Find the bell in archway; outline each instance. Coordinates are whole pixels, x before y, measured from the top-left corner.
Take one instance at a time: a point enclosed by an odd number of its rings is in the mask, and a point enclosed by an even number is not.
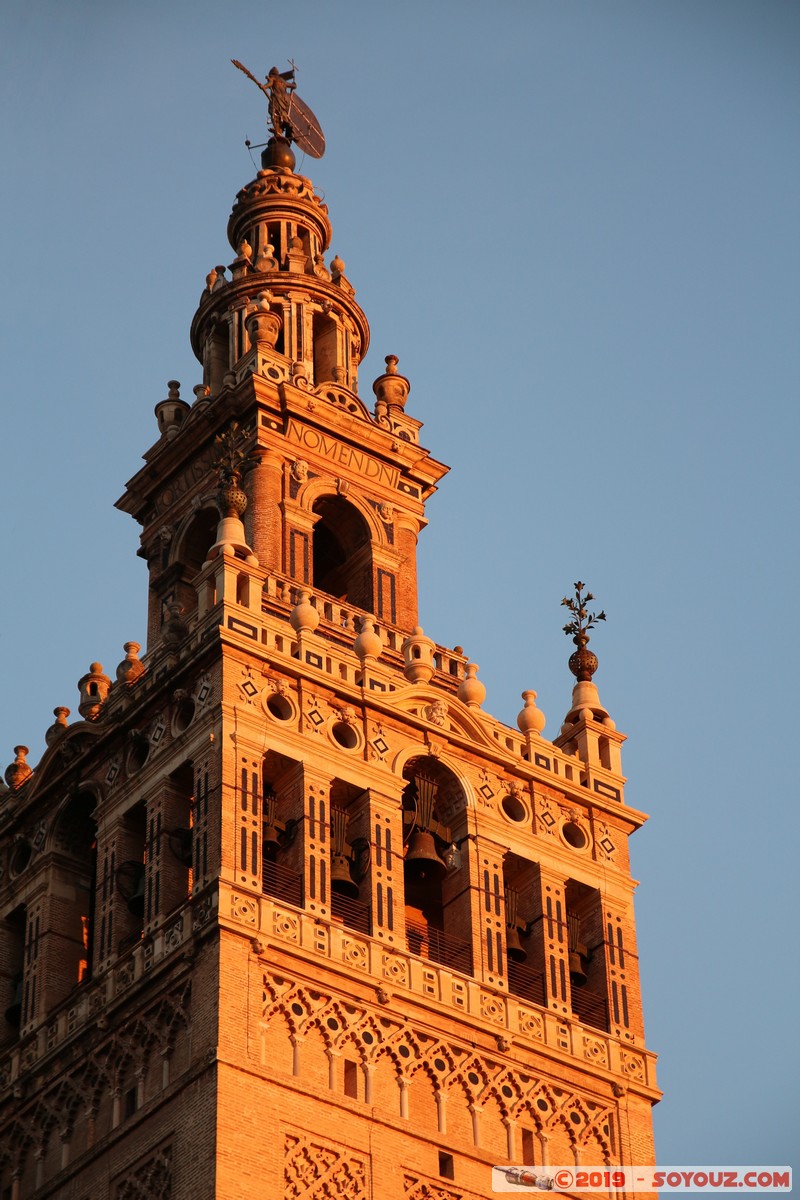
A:
[[[507,956],[513,961],[519,963],[526,961],[528,955],[521,941],[520,932],[527,933],[528,929],[527,924],[519,922],[519,895],[515,887],[504,881],[505,889],[506,923],[506,944]]]
[[[526,951],[521,942],[519,925],[515,925],[506,927],[506,944],[507,954],[509,958],[518,963],[526,962],[528,956]]]
[[[571,983],[575,986],[581,987],[585,985],[587,981],[587,976],[585,972],[583,957],[579,951],[575,950],[571,950],[568,957],[569,967],[569,971]]]
[[[277,798],[269,786],[264,795],[264,815],[262,831],[262,853],[265,858],[274,861],[281,847],[281,835],[283,828],[277,818]]]
[[[281,847],[280,832],[279,828],[274,824],[265,822],[263,829],[263,842],[262,846],[263,854],[266,858],[274,860],[276,857]]]
[[[127,906],[130,913],[137,918],[143,917],[145,905],[145,873],[143,865],[137,877],[134,889],[127,898]]]
[[[410,837],[405,856],[405,871],[414,883],[439,882],[446,873],[446,866],[437,853],[434,835],[426,829],[416,828]]]
[[[359,898],[359,889],[351,874],[351,860],[346,854],[334,852],[331,857],[331,890],[339,894],[354,899]]]

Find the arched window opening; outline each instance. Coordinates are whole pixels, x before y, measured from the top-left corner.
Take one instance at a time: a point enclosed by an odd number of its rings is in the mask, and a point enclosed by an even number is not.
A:
[[[58,964],[58,977],[49,998],[52,1003],[65,997],[74,986],[91,979],[93,970],[97,871],[97,827],[93,816],[97,798],[88,791],[80,791],[69,800],[60,816],[54,830],[55,868],[59,886],[53,890],[60,913],[52,935],[61,943],[55,959]]]
[[[282,264],[285,256],[286,248],[283,237],[283,226],[281,222],[274,222],[267,225],[267,237],[266,241],[272,246],[273,255],[279,265]]]
[[[2,921],[2,967],[0,974],[2,985],[2,1010],[4,1018],[3,1042],[14,1039],[18,1036],[22,1019],[24,988],[24,965],[25,935],[27,915],[25,905],[19,905]]]
[[[578,1020],[608,1032],[608,1017],[605,944],[601,903],[599,891],[577,881],[569,879],[566,885],[567,930],[572,1008]]]
[[[337,344],[338,336],[336,322],[330,317],[323,313],[314,313],[313,318],[312,331],[313,347],[314,381],[318,385],[326,381],[336,380],[337,353]]]
[[[508,992],[535,1004],[545,1006],[544,962],[541,943],[541,922],[537,918],[534,901],[537,890],[537,869],[535,864],[510,852],[505,857],[503,868],[503,882],[505,897],[505,912]]]
[[[457,841],[465,835],[465,802],[462,790],[455,776],[434,757],[422,757],[410,760],[403,773],[408,782],[403,794],[404,872],[407,947],[411,952],[467,974],[472,972],[470,889],[465,887],[461,872],[462,854]]]
[[[289,815],[289,775],[296,771],[297,763],[271,750],[264,758],[262,782],[263,807],[262,812],[262,892],[298,907],[302,906],[303,890],[302,856],[303,852],[299,819]]]
[[[271,310],[280,318],[281,324],[275,342],[274,348],[275,352],[282,355],[286,356],[285,325],[285,315],[283,307],[278,305],[272,305]]]
[[[160,823],[158,886],[159,910],[167,915],[186,902],[191,895],[193,880],[192,865],[193,859],[194,772],[191,762],[186,762],[170,774],[166,782]]]
[[[146,808],[144,802],[140,802],[127,813],[119,828],[119,865],[116,870],[116,889],[120,902],[117,908],[119,915],[118,927],[123,930],[118,943],[118,953],[122,953],[142,938],[147,910],[148,920],[153,898],[147,895],[146,882],[147,845],[146,828]]]
[[[605,769],[609,771],[613,770],[611,758],[610,742],[608,738],[601,736],[598,741],[598,748],[601,765]]]
[[[208,553],[216,538],[216,532],[220,517],[217,508],[209,506],[198,510],[184,534],[179,551],[178,558],[185,574],[191,579],[200,569],[206,560]]]
[[[313,264],[313,254],[314,246],[312,246],[310,231],[304,227],[299,227],[296,232],[300,239],[303,250],[306,255],[308,264]]]
[[[208,552],[215,542],[220,515],[216,507],[208,506],[197,511],[183,533],[175,550],[173,563],[162,578],[162,589],[170,585],[172,590],[170,598],[174,598],[181,607],[184,615],[195,612],[198,602],[197,591],[194,582],[197,574],[207,558]]]
[[[336,778],[331,788],[330,843],[331,914],[335,921],[366,934],[370,933],[370,883],[368,877],[370,862],[369,821],[368,795],[361,788]]]
[[[313,588],[335,597],[339,600],[369,612],[373,610],[372,564],[371,541],[368,526],[355,507],[340,497],[327,496],[314,503],[313,512],[318,516],[313,535]]]
[[[222,388],[224,376],[229,369],[229,331],[226,323],[220,322],[214,327],[206,341],[205,354],[206,359],[205,382],[209,388],[212,396],[216,396]]]

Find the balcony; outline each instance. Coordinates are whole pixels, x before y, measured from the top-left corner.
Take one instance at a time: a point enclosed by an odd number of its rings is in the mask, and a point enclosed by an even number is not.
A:
[[[296,907],[302,907],[302,877],[299,872],[294,871],[275,861],[265,860],[263,864],[262,881],[262,892]]]
[[[347,927],[366,935],[370,935],[370,908],[368,904],[333,891],[331,895],[331,908],[332,918]]]
[[[470,944],[454,937],[437,928],[412,922],[406,921],[406,939],[409,952],[463,974],[472,975],[472,949]]]
[[[508,989],[510,993],[529,1002],[542,1007],[546,1007],[544,978],[543,974],[509,958],[508,963]]]
[[[608,1012],[606,1000],[583,988],[574,986],[571,990],[572,1007],[574,1015],[584,1024],[589,1025],[604,1032],[609,1032]]]

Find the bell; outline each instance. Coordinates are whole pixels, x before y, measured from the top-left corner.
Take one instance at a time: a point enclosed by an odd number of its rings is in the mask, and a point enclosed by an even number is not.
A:
[[[145,904],[145,874],[144,865],[142,864],[141,870],[138,875],[134,889],[131,894],[127,899],[127,906],[130,913],[136,917],[143,917]]]
[[[571,983],[576,986],[581,987],[585,985],[587,981],[587,977],[583,965],[583,957],[578,951],[572,950],[569,953],[569,970]]]
[[[191,867],[193,862],[192,847],[192,828],[179,827],[168,831],[168,843],[173,854],[184,867]]]
[[[276,825],[269,823],[265,823],[263,830],[263,855],[273,861],[281,848],[280,832]]]
[[[413,832],[409,841],[405,856],[405,870],[414,882],[422,883],[431,882],[438,882],[445,876],[447,868],[437,852],[434,837],[430,831],[417,827]]]
[[[264,798],[264,813],[262,837],[262,851],[263,857],[271,861],[275,860],[282,846],[281,835],[284,829],[283,824],[278,822],[277,811],[277,799],[271,787],[267,785]]]
[[[344,854],[333,853],[331,859],[331,890],[339,894],[354,899],[359,898],[359,888],[352,878],[351,874],[350,859]]]
[[[528,955],[521,942],[519,928],[516,924],[506,928],[506,934],[507,954],[509,958],[515,962],[519,963],[526,962]]]

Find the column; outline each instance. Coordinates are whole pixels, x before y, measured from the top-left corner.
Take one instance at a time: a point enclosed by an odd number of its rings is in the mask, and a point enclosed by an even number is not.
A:
[[[247,541],[257,558],[261,567],[269,571],[282,572],[282,516],[280,507],[282,498],[282,461],[278,454],[270,449],[259,447],[255,454],[255,461],[247,476],[249,499],[248,507],[244,515],[244,521]]]

